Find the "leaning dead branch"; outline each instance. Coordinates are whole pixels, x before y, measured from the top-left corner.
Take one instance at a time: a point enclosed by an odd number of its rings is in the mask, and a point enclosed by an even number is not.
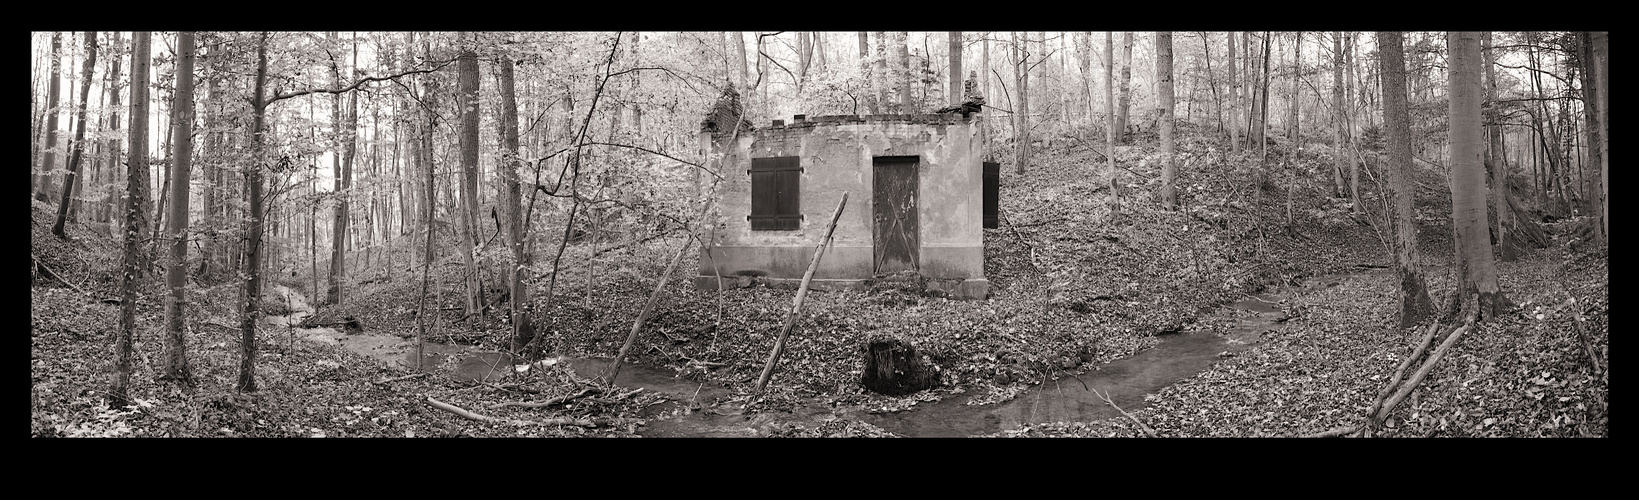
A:
[[[646,304],[633,324],[628,336],[611,366],[603,378],[606,383],[612,386],[622,364],[644,324],[649,318],[670,277],[694,242],[694,238],[687,238],[679,249],[665,271],[661,276]],[[703,227],[708,213],[715,200],[708,200],[703,206],[700,213],[696,218],[698,226]],[[699,234],[698,230],[691,234]]]
[[[784,324],[759,377],[753,392],[760,393],[764,390],[783,351],[789,334],[793,327],[798,313],[806,297],[809,286],[826,247],[830,243],[839,219],[844,209],[849,193],[843,192],[838,205],[833,213],[825,234],[816,247],[813,256],[801,282],[792,308],[785,318]]]
[[[1405,371],[1418,361],[1441,329],[1438,322],[1432,325],[1411,356],[1404,360],[1379,393],[1362,424],[1337,427],[1320,433],[1310,434],[1304,437],[1342,437],[1346,436],[1371,437],[1375,431],[1381,427],[1389,414],[1416,389],[1438,363],[1463,336],[1474,327],[1477,312],[1471,312],[1464,321],[1463,325],[1452,330],[1435,350],[1427,356],[1408,379],[1402,380]]]

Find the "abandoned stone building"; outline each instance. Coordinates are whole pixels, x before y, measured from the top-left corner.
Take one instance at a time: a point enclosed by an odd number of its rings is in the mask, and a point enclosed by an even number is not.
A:
[[[983,227],[994,227],[996,166],[982,161],[982,115],[947,113],[942,114],[794,117],[790,125],[776,121],[763,128],[719,127],[701,134],[706,147],[720,158],[715,223],[708,231],[711,252],[701,251],[696,287],[715,290],[718,270],[726,280],[755,280],[771,286],[796,286],[801,280],[842,194],[851,194],[810,286],[819,290],[866,286],[883,276],[912,277],[931,293],[978,300],[989,296],[989,283],[984,274]]]

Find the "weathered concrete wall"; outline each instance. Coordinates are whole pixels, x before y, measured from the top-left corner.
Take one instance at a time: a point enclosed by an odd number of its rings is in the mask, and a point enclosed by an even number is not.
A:
[[[982,186],[978,114],[967,120],[958,115],[875,115],[826,117],[744,133],[736,140],[720,136],[710,139],[709,149],[722,154],[714,242],[713,256],[723,275],[753,275],[772,280],[800,280],[843,192],[849,193],[849,201],[838,223],[833,240],[815,274],[817,288],[848,286],[872,278],[873,158],[884,156],[918,156],[918,266],[923,277],[942,281],[937,288],[959,296],[982,299],[989,291],[983,273]],[[798,230],[752,231],[747,217],[751,207],[750,165],[752,158],[795,156],[800,157],[800,203],[803,219]],[[716,288],[711,260],[701,251],[698,284],[704,288]]]

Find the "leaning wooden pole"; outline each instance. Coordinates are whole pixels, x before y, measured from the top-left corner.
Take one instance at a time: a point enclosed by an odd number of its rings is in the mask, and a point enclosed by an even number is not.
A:
[[[678,251],[661,277],[643,309],[630,330],[629,335],[603,379],[605,383],[612,385],[625,358],[628,354],[639,332],[650,316],[671,275],[694,242],[695,238],[685,238],[684,244]],[[707,200],[696,219],[697,233],[699,228],[704,226],[707,215],[715,200]]]
[[[838,205],[834,211],[824,236],[817,245],[810,264],[805,273],[795,298],[793,307],[786,317],[780,333],[757,382],[754,393],[762,393],[771,377],[774,367],[782,353],[788,336],[794,325],[798,313],[806,296],[810,283],[820,261],[826,246],[830,243],[840,216],[844,209],[849,194],[844,192]]]

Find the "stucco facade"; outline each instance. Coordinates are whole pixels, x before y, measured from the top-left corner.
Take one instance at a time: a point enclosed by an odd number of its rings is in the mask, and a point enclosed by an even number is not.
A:
[[[897,202],[905,215],[914,249],[902,251],[928,289],[960,298],[987,298],[990,286],[983,274],[981,115],[931,114],[821,117],[757,129],[733,139],[724,134],[701,134],[708,150],[720,155],[720,176],[714,226],[707,233],[713,244],[711,254],[725,279],[754,279],[772,286],[797,286],[808,266],[814,250],[843,192],[851,193],[829,246],[814,276],[813,289],[866,286],[884,267],[879,241],[884,239],[884,211]],[[799,180],[801,221],[795,230],[753,230],[748,217],[752,210],[752,176],[748,171],[754,158],[797,157],[801,170]],[[884,160],[898,162],[895,175],[916,177],[890,203],[873,189],[890,175],[882,169]],[[696,285],[704,290],[717,287],[712,260],[701,251]]]

